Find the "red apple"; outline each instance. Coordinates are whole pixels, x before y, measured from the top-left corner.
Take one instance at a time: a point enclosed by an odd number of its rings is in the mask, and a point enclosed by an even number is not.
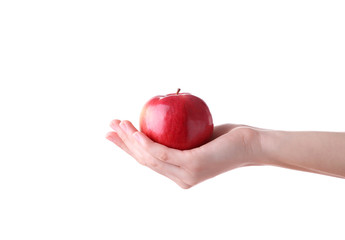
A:
[[[140,118],[140,130],[154,141],[169,147],[182,150],[190,149],[201,146],[209,141],[213,132],[213,122],[211,114],[207,105],[202,99],[188,93],[180,93],[180,89],[178,89],[177,93],[157,96],[149,100],[143,107]]]

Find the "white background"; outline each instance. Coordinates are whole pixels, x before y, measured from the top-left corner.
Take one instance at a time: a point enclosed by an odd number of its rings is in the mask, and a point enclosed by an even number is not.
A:
[[[204,99],[210,107],[216,125],[231,122],[272,129],[297,130],[344,131],[345,31],[345,1],[308,1],[304,0],[282,1],[82,1],[69,0],[51,1],[4,1],[0,4],[0,239],[258,239],[344,239],[345,183],[342,179],[273,167],[250,167],[233,170],[202,183],[185,191],[168,179],[142,166],[104,138],[110,121],[115,118],[131,120],[137,127],[141,108],[148,99],[156,95],[175,92],[178,87]]]

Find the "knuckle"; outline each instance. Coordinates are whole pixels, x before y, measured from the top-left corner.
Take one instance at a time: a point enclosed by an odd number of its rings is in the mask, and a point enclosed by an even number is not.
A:
[[[132,157],[140,164],[144,166],[146,166],[146,162],[145,159],[137,155],[132,154]]]
[[[138,161],[141,165],[146,166],[147,166],[146,162],[140,159],[137,159],[137,163]]]
[[[154,161],[152,161],[149,163],[151,167],[156,168],[158,167],[158,164]]]
[[[166,162],[166,160],[167,162],[169,158],[167,152],[163,151],[159,151],[161,152],[158,152],[156,157],[157,157],[158,160]]]
[[[129,144],[129,141],[126,135],[122,134],[119,134],[119,135],[123,142],[127,145]]]
[[[182,184],[184,185],[178,185],[183,189],[188,189],[192,187],[193,186],[186,184]]]
[[[185,180],[185,183],[190,187],[194,186],[195,185],[199,182],[197,177],[191,176],[189,177],[187,177],[189,178]]]
[[[157,168],[158,166],[157,160],[156,162],[155,159],[149,159],[146,161],[146,165],[149,167],[153,168]]]
[[[202,177],[202,166],[201,168],[200,164],[192,164],[194,165],[190,165],[189,167],[187,176],[185,176],[184,182],[189,185],[192,186],[193,186],[200,182],[200,180]]]

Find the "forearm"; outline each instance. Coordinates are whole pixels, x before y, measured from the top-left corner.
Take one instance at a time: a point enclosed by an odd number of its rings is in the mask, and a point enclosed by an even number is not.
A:
[[[260,131],[263,155],[262,164],[277,166],[312,172],[345,178],[345,133],[321,132],[297,132],[275,131]]]

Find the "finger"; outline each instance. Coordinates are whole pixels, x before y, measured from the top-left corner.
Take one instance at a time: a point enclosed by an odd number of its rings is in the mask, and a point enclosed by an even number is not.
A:
[[[113,119],[110,123],[110,127],[117,133],[119,133],[121,130],[119,125],[121,122],[120,120],[116,119],[114,121]]]
[[[120,138],[116,132],[108,132],[106,136],[106,140],[107,139],[112,142],[126,152],[131,155],[132,155],[132,153],[124,143],[121,138]]]
[[[133,145],[133,139],[130,134],[136,131],[132,124],[129,124],[129,121],[121,121],[116,119],[111,122],[110,125],[115,131],[122,141],[126,146],[132,153],[135,153],[135,148],[131,145]]]
[[[140,132],[134,127],[130,121],[122,121],[119,125],[121,129],[125,134],[122,136],[128,147],[134,152],[141,152],[138,154],[143,155],[148,154],[160,161],[175,165],[176,166],[181,166],[178,164],[182,163],[183,157],[179,156],[181,151],[175,149],[169,148],[163,145],[154,142],[144,134]]]
[[[159,161],[171,164],[180,167],[184,165],[185,159],[188,155],[188,151],[182,151],[164,146],[164,145],[157,143],[153,141],[144,134],[138,131],[134,133],[133,134],[133,135],[142,148],[153,157]]]
[[[131,137],[132,134],[138,130],[130,123],[131,122],[125,120],[123,121],[117,120],[113,120],[110,125],[118,134],[123,141],[126,145],[133,141],[133,140]],[[129,141],[128,143],[126,142]]]
[[[187,173],[181,168],[166,161],[167,159],[171,159],[173,156],[177,157],[176,154],[172,154],[175,150],[166,147],[160,144],[155,143],[151,140],[144,134],[138,131],[133,125],[130,121],[124,121],[114,120],[111,125],[117,132],[121,139],[127,147],[133,154],[133,157],[140,163],[165,176],[169,178],[183,188],[188,188],[191,186],[185,183],[181,180],[184,179]],[[159,148],[166,150],[166,151],[159,153]],[[172,157],[166,157],[170,155]]]
[[[180,186],[181,188],[186,189],[187,189],[191,187],[191,185],[189,185],[183,181],[182,173],[184,170],[180,168],[173,165],[171,165],[167,163],[161,162],[157,160],[157,165],[155,166],[152,166],[148,165],[149,168],[162,175],[169,178],[170,179]],[[161,166],[156,166],[158,165],[160,165]]]
[[[128,135],[134,134],[133,133],[138,131],[133,125],[130,121],[126,120],[122,120],[124,121],[121,121],[119,125],[124,132]]]
[[[174,152],[179,150],[168,148],[160,144],[154,143],[150,145],[152,142],[146,135],[142,133],[137,131],[133,135],[140,145],[138,147],[140,154],[145,157],[146,166],[150,167],[153,170],[161,174],[166,176],[174,181],[182,187],[186,188],[190,186],[183,181],[188,174],[185,169],[180,167],[181,166],[176,165],[176,160],[178,158],[185,159]],[[144,141],[148,142],[149,144],[144,143]],[[162,150],[158,150],[159,147]],[[172,160],[168,161],[170,159],[176,159]],[[175,164],[170,163],[172,162],[175,163]]]
[[[146,165],[143,158],[141,153],[138,150],[138,145],[132,135],[132,133],[136,132],[137,131],[135,127],[128,121],[121,121],[116,119],[111,122],[110,125],[116,132],[119,137],[130,153],[131,156],[138,162],[143,165]]]

